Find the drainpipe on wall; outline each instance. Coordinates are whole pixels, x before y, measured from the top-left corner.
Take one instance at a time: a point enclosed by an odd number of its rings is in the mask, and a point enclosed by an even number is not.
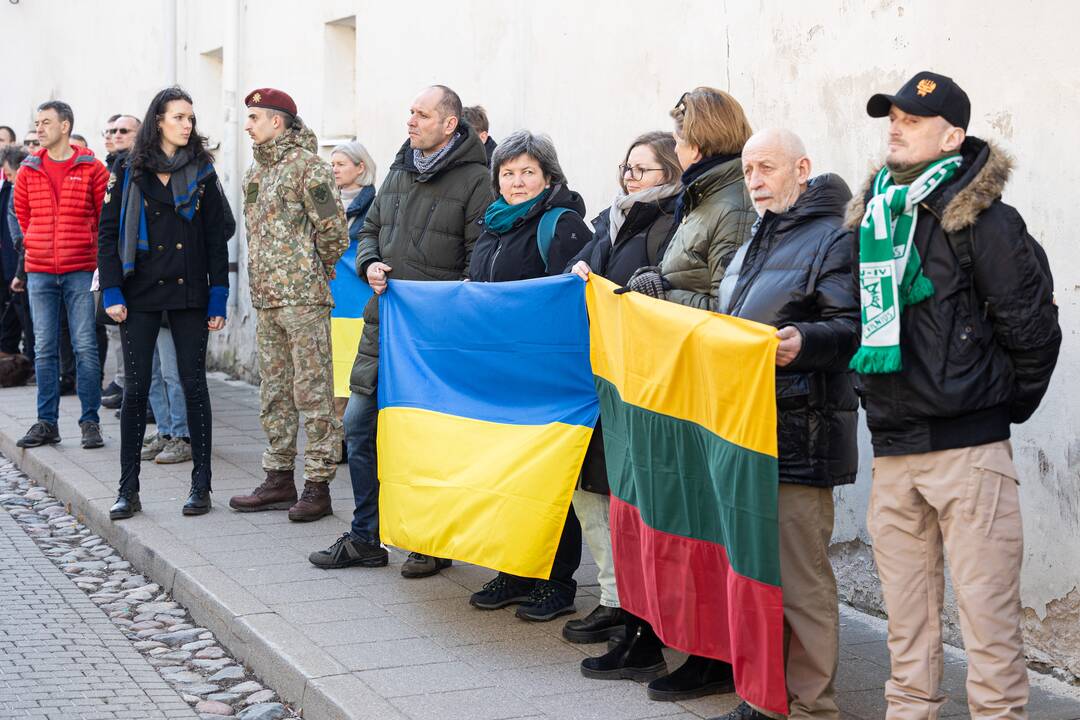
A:
[[[221,166],[225,190],[237,221],[237,231],[228,243],[229,275],[230,291],[229,302],[232,310],[236,308],[239,294],[238,277],[238,256],[239,234],[243,231],[244,223],[240,192],[240,186],[242,175],[239,150],[240,134],[238,88],[239,81],[241,0],[228,0],[225,4],[224,33],[222,52],[222,105],[224,113]]]

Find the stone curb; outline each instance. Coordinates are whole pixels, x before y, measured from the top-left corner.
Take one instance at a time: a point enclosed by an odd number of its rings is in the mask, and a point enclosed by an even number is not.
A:
[[[71,505],[71,513],[112,546],[145,576],[150,578],[181,603],[201,626],[213,632],[223,646],[247,665],[269,686],[306,716],[315,720],[355,720],[377,708],[376,717],[397,720],[405,718],[352,674],[345,667],[220,570],[209,563],[178,538],[140,516],[115,524],[108,518],[108,509],[115,500],[115,488],[107,487],[66,458],[55,447],[19,448],[8,428],[0,427],[0,451],[26,474],[60,500]]]

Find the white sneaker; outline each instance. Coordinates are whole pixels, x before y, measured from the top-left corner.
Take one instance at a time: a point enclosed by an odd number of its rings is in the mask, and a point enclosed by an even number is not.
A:
[[[154,462],[160,464],[173,464],[191,461],[192,456],[190,443],[178,437],[174,437],[168,441],[163,450],[154,458]]]
[[[158,433],[156,432],[144,440],[140,458],[145,461],[154,460],[166,447],[169,441]]]

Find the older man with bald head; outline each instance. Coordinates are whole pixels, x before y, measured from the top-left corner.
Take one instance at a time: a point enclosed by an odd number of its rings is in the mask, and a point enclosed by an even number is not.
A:
[[[743,177],[758,217],[748,241],[736,253],[720,286],[720,311],[777,327],[776,383],[778,416],[780,561],[786,637],[786,672],[791,718],[839,719],[839,713],[834,697],[834,678],[838,661],[838,605],[836,583],[829,563],[828,546],[833,527],[833,487],[854,482],[858,463],[856,428],[858,403],[848,362],[859,344],[859,302],[851,274],[851,240],[842,227],[844,210],[852,195],[842,179],[830,173],[812,177],[812,163],[800,138],[788,130],[761,130],[748,140],[742,152]],[[749,720],[781,717],[744,703],[723,718],[730,720]]]

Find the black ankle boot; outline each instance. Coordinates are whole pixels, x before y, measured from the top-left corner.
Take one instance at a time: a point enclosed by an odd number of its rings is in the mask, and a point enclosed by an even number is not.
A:
[[[618,634],[624,634],[624,628],[627,621],[627,615],[621,609],[598,605],[587,617],[568,621],[564,626],[562,633],[565,639],[573,643],[597,643],[602,642]]]
[[[735,692],[732,665],[722,661],[691,655],[681,667],[669,675],[654,680],[648,684],[648,697],[653,700],[664,701],[679,701],[703,697],[712,694],[723,694]]]
[[[138,491],[130,491],[126,493],[122,491],[119,495],[116,502],[110,509],[110,520],[117,520],[131,518],[135,512],[141,511],[141,504]]]
[[[182,514],[186,516],[207,514],[211,510],[210,488],[205,486],[192,484],[190,494],[182,509]]]
[[[602,656],[587,658],[581,662],[581,672],[583,676],[594,679],[629,679],[639,681],[648,681],[666,672],[666,664],[662,652],[662,644],[649,625],[638,621],[627,621],[626,628],[627,637],[612,650]]]

